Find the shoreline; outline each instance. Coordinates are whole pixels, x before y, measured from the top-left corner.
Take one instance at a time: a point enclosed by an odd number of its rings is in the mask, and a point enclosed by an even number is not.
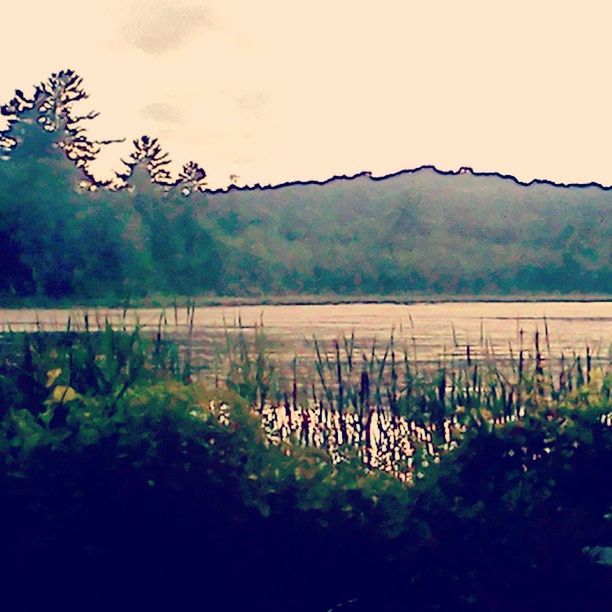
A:
[[[571,303],[612,302],[612,294],[565,294],[467,295],[445,294],[434,295],[418,294],[368,295],[332,295],[294,294],[288,295],[237,296],[202,295],[198,296],[152,296],[128,300],[114,298],[70,301],[66,300],[25,300],[0,299],[0,310],[35,310],[74,309],[85,310],[89,308],[127,309],[172,308],[183,308],[189,305],[196,307],[286,306],[315,306],[365,304],[394,304],[399,305],[461,303],[529,303],[546,302]]]

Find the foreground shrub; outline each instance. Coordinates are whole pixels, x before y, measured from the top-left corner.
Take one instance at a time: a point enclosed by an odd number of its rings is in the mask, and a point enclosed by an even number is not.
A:
[[[99,344],[76,338],[64,347],[31,346],[26,339],[20,354],[6,359],[0,371],[3,417],[0,423],[0,582],[4,604],[18,610],[265,610],[269,611],[368,610],[603,610],[609,608],[610,567],[594,563],[584,551],[588,547],[611,545],[612,476],[612,429],[609,425],[609,399],[584,386],[563,402],[534,408],[524,420],[498,424],[476,419],[456,449],[422,466],[412,487],[366,466],[348,448],[341,463],[333,464],[324,450],[286,445],[271,446],[265,437],[258,417],[238,394],[183,383],[182,369],[151,353],[136,333],[118,338],[108,329]]]
[[[380,543],[402,529],[408,491],[393,478],[366,473],[358,464],[333,467],[323,453],[304,451],[289,455],[264,443],[258,424],[239,397],[221,398],[231,400],[231,411],[212,410],[207,392],[172,381],[131,389],[111,408],[107,398],[77,396],[64,404],[68,409],[63,426],[48,426],[60,404],[49,402],[48,411],[36,417],[24,409],[9,412],[1,431],[3,511],[2,532],[2,580],[20,608],[30,609],[53,602],[61,609],[111,609],[119,607],[183,609],[240,609],[247,603],[261,609],[313,609],[339,601],[350,589],[356,574],[375,567],[378,558],[363,553],[386,554]]]

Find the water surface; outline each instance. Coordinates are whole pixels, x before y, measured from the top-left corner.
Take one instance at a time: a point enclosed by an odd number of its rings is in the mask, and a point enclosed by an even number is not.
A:
[[[272,305],[231,307],[217,306],[196,308],[193,317],[192,343],[195,356],[203,360],[210,358],[216,346],[221,347],[226,329],[232,335],[241,325],[247,336],[254,327],[262,328],[277,352],[287,356],[311,357],[314,336],[329,350],[335,341],[354,334],[356,347],[366,349],[375,340],[382,350],[393,332],[397,350],[406,349],[412,358],[424,362],[463,357],[469,344],[472,357],[506,359],[522,345],[527,352],[533,350],[535,332],[539,332],[543,351],[551,357],[585,352],[588,346],[594,360],[608,362],[612,340],[612,302],[547,302],[473,302],[400,304]],[[84,313],[88,313],[90,327],[103,326],[106,318],[116,325],[122,324],[122,310],[98,308],[86,310],[37,309],[33,310],[0,310],[0,329],[29,329],[60,330],[66,328],[70,316],[72,327],[83,327]],[[155,330],[162,315],[167,333],[185,341],[189,333],[189,321],[186,307],[177,310],[139,309],[129,311],[126,316],[129,326],[138,320],[145,329]]]

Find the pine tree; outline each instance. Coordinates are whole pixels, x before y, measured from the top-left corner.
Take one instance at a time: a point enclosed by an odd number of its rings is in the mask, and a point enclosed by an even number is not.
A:
[[[144,135],[133,141],[134,147],[127,160],[121,160],[127,167],[126,172],[116,174],[121,183],[119,188],[138,192],[151,192],[151,186],[163,187],[166,191],[175,184],[167,167],[171,163],[168,153],[163,151],[158,139]]]
[[[0,221],[0,241],[2,245],[0,256],[0,291],[23,294],[35,293],[50,296],[69,295],[83,285],[83,272],[89,259],[82,233],[90,209],[88,200],[78,197],[78,190],[94,190],[101,185],[90,172],[90,167],[104,143],[89,138],[84,125],[97,114],[78,115],[75,106],[88,97],[82,86],[82,80],[73,70],[64,70],[53,74],[35,88],[31,97],[17,89],[14,97],[0,108],[1,114],[8,119],[6,128],[0,132],[1,159],[0,164],[0,200],[2,205]]]
[[[0,131],[0,148],[4,154],[3,160],[25,161],[44,160],[45,164],[62,162],[62,158],[67,158],[79,171],[75,176],[81,187],[93,190],[108,183],[95,180],[90,170],[90,165],[97,157],[103,146],[112,142],[93,140],[88,135],[83,123],[97,117],[99,113],[91,112],[82,115],[76,113],[74,106],[89,97],[82,85],[82,78],[72,70],[63,70],[51,75],[47,80],[36,86],[33,94],[30,98],[20,90],[16,90],[15,97],[0,108],[0,113],[9,119],[7,129]]]
[[[182,195],[187,197],[193,193],[204,192],[207,186],[205,170],[195,162],[191,161],[183,165],[183,167],[175,186],[178,188]]]

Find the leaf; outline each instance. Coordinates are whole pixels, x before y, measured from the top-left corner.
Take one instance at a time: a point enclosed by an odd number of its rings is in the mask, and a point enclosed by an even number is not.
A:
[[[52,402],[64,403],[67,402],[72,401],[81,397],[73,388],[68,386],[58,385],[53,390],[50,398]]]
[[[47,376],[46,387],[50,388],[61,374],[63,369],[59,368],[55,368],[47,372]]]

